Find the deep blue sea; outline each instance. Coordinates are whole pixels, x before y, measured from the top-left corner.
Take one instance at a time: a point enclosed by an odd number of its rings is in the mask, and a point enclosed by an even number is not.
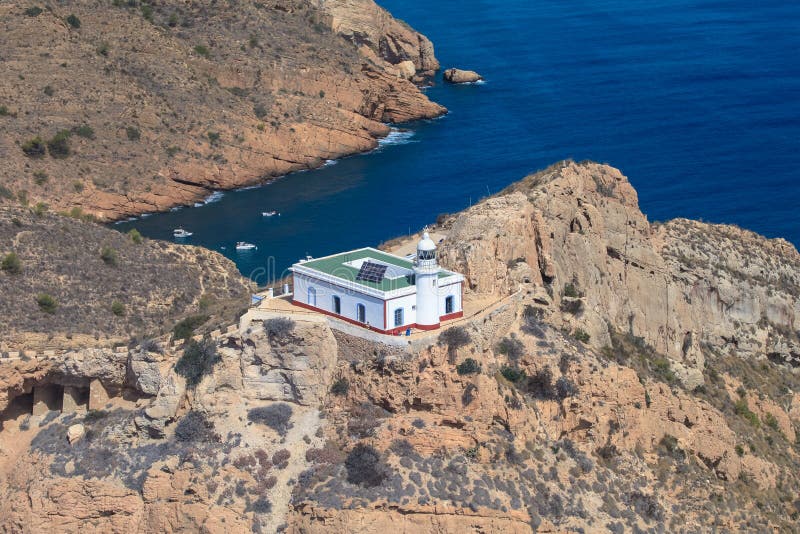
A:
[[[438,84],[426,93],[451,111],[445,118],[405,125],[374,153],[347,158],[319,170],[293,174],[260,188],[225,193],[218,201],[118,225],[122,231],[134,227],[147,236],[170,239],[174,227],[183,226],[195,233],[187,242],[215,249],[234,259],[242,272],[263,284],[305,254],[320,256],[381,241],[423,227],[440,213],[460,210],[529,173],[563,158],[592,159],[619,167],[638,190],[641,207],[651,220],[685,217],[741,225],[770,237],[784,237],[800,245],[800,5],[783,1],[657,0],[646,1],[490,0],[379,0],[382,5],[433,40],[441,66],[474,69],[485,76],[486,84],[465,86]],[[258,251],[237,254],[233,244],[240,239],[258,244]],[[281,217],[261,218],[262,210],[280,210]]]

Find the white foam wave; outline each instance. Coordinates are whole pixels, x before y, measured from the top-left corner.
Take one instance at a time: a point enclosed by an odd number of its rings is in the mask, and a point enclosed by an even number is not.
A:
[[[323,167],[327,167],[330,166],[335,165],[339,162],[337,160],[333,159],[329,159],[324,162]]]
[[[412,139],[416,132],[409,130],[404,130],[397,128],[391,128],[391,129],[388,135],[378,140],[379,148],[384,146],[401,145],[416,142]]]

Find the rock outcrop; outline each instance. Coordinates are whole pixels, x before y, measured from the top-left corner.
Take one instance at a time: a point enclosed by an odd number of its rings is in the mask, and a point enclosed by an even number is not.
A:
[[[2,77],[0,84],[4,113],[0,118],[0,153],[4,162],[0,203],[43,202],[58,210],[78,209],[101,220],[113,220],[203,200],[212,191],[259,183],[289,172],[317,167],[327,160],[373,149],[390,128],[384,123],[436,117],[447,111],[427,98],[411,80],[439,68],[429,40],[396,20],[370,0],[333,1],[282,0],[266,3],[201,0],[181,5],[153,3],[141,8],[80,0],[42,10],[11,3],[0,5],[0,15],[6,23],[0,38]],[[44,144],[58,138],[49,148],[23,150],[27,143],[37,138]]]
[[[451,68],[444,71],[443,75],[443,79],[447,82],[455,84],[468,83],[474,83],[483,80],[483,77],[474,71],[457,69],[455,68]]]

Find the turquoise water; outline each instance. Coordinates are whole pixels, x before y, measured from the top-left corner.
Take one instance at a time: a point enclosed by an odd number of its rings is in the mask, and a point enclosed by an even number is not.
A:
[[[442,66],[474,69],[487,77],[484,85],[452,86],[438,83],[426,93],[451,111],[445,118],[405,125],[374,153],[347,158],[319,170],[293,174],[261,188],[224,193],[216,202],[120,224],[118,229],[138,228],[144,235],[171,240],[172,229],[182,225],[196,234],[186,242],[210,247],[234,259],[243,273],[264,284],[305,254],[319,256],[379,242],[421,227],[442,212],[457,211],[537,169],[564,158],[591,159],[618,166],[638,189],[642,210],[653,220],[683,217],[738,224],[773,238],[779,236],[800,244],[798,168],[800,155],[800,6],[772,0],[756,3],[701,0],[632,2],[614,1],[456,1],[384,0],[381,4],[432,39]],[[232,246],[240,239],[258,244],[258,251],[238,254]],[[280,210],[281,217],[262,218],[262,210]]]

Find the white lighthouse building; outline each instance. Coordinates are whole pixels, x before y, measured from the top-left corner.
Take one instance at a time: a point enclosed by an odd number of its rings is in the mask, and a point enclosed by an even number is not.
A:
[[[369,247],[319,258],[300,261],[292,266],[293,286],[293,304],[327,314],[381,333],[398,334],[411,329],[433,330],[439,327],[442,322],[463,316],[463,275],[439,268],[436,253],[436,245],[426,231],[417,246],[416,255],[412,258],[404,258]]]

